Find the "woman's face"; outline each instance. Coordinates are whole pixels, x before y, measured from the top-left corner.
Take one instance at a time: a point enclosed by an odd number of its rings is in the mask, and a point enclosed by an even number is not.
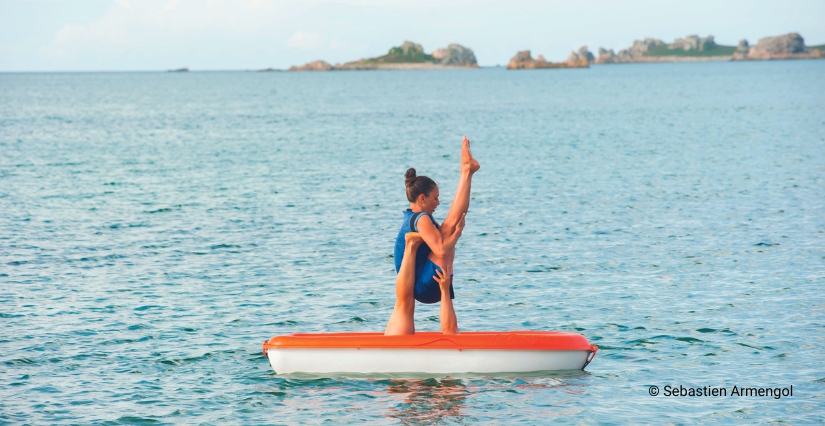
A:
[[[423,195],[420,197],[422,210],[429,214],[433,214],[434,211],[440,203],[439,198],[439,190],[437,186],[429,195]]]

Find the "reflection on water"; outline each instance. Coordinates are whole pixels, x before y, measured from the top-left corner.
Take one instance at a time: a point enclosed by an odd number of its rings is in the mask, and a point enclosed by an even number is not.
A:
[[[474,379],[459,379],[455,378],[407,380],[391,379],[382,382],[389,382],[386,391],[394,397],[395,402],[385,415],[407,424],[428,424],[445,422],[462,424],[477,423],[488,409],[501,409],[505,406],[508,411],[515,412],[533,419],[544,418],[562,418],[581,413],[585,409],[572,398],[587,393],[587,381],[588,375],[579,372],[567,375],[522,377],[517,378],[489,377]],[[481,398],[488,399],[488,404],[479,405],[472,400]],[[542,408],[536,411],[536,404]]]
[[[460,423],[468,417],[463,412],[465,399],[472,393],[460,379],[424,379],[415,381],[397,380],[391,380],[392,384],[386,389],[390,393],[404,398],[398,405],[388,410],[387,416],[411,424],[433,423],[447,419]]]
[[[386,422],[408,424],[437,424],[444,423],[467,424],[485,423],[491,420],[490,414],[504,410],[525,418],[564,418],[581,414],[585,409],[579,396],[587,394],[592,383],[590,374],[580,372],[526,377],[455,377],[402,379],[398,378],[291,378],[277,377],[272,387],[257,388],[261,398],[256,404],[272,408],[281,421],[294,421],[312,414],[316,420],[333,419],[344,415],[365,422]]]

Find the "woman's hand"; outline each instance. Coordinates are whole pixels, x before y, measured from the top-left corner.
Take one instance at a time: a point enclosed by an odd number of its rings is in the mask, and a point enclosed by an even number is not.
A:
[[[451,265],[446,265],[443,269],[445,271],[440,270],[436,270],[436,274],[432,277],[437,281],[442,292],[449,291],[450,285],[451,285],[452,267]]]

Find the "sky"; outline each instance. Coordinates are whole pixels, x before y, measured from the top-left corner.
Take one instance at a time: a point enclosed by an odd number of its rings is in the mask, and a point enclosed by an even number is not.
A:
[[[472,48],[481,66],[505,65],[519,50],[531,50],[534,57],[541,54],[550,61],[564,61],[571,51],[585,45],[595,53],[600,46],[617,51],[630,46],[634,40],[652,36],[668,42],[687,35],[714,36],[718,44],[735,45],[743,38],[753,44],[760,38],[798,31],[809,45],[825,45],[825,0],[694,0],[689,2],[665,0],[474,0],[74,0],[0,0],[0,71],[130,71],[163,70],[187,67],[191,70],[252,70],[268,68],[282,69],[316,60],[338,63],[382,55],[407,39],[422,45],[427,53],[454,42]]]

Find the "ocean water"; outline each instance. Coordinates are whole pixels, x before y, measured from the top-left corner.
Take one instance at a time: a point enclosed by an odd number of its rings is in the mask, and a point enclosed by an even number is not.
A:
[[[579,70],[508,71],[501,69],[384,72],[262,73],[255,72],[0,74],[0,424],[263,424],[329,423],[422,424],[537,424],[552,421],[570,424],[817,423],[825,420],[825,294],[825,60],[772,62],[608,65]],[[555,330],[581,333],[601,348],[588,370],[519,377],[439,377],[415,379],[277,377],[260,350],[271,336],[296,332],[382,332],[394,304],[393,244],[405,204],[403,174],[409,166],[439,182],[443,203],[434,216],[443,219],[457,182],[461,136],[469,137],[482,168],[473,181],[472,202],[456,259],[455,302],[460,330]],[[726,388],[728,397],[665,397],[665,386]],[[794,388],[792,397],[731,396],[732,387]],[[438,331],[438,305],[419,305],[416,312],[418,330]]]

